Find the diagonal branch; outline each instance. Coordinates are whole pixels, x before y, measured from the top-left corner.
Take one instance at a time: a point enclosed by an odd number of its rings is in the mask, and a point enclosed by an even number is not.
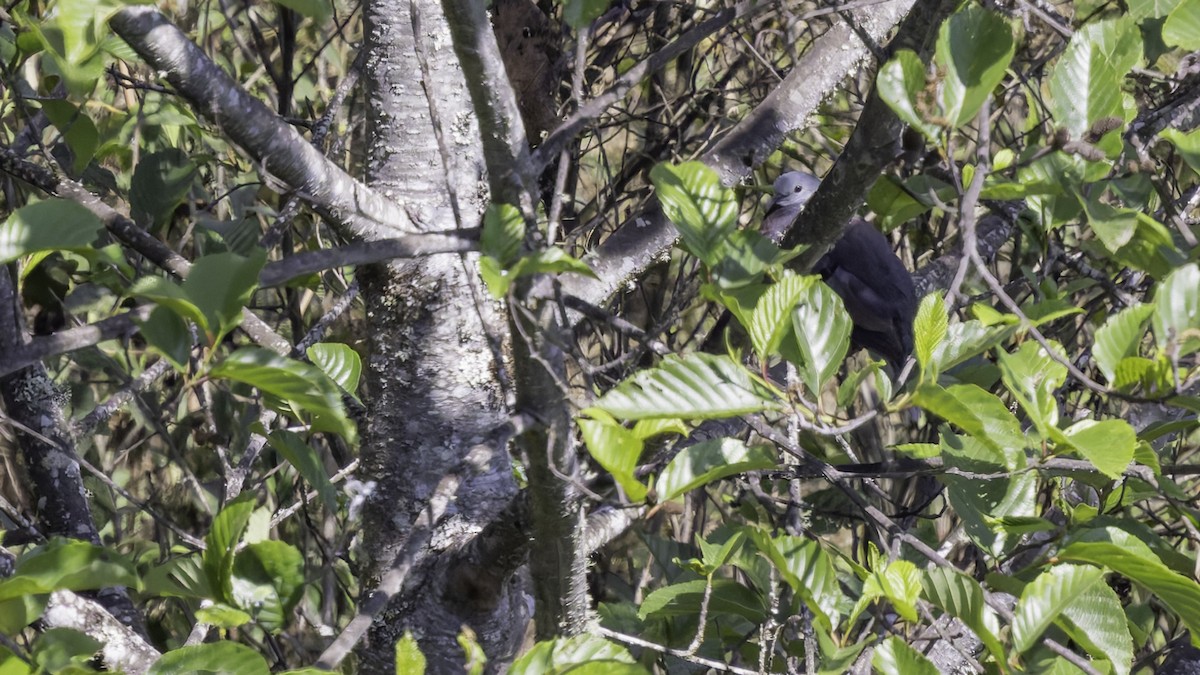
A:
[[[132,6],[118,11],[110,21],[111,27],[154,69],[165,72],[167,80],[201,113],[216,124],[225,135],[239,145],[268,172],[305,196],[317,211],[333,221],[347,226],[356,234],[368,240],[416,230],[400,206],[350,176],[304,140],[301,134],[271,111],[263,102],[248,93],[156,9],[148,6]]]

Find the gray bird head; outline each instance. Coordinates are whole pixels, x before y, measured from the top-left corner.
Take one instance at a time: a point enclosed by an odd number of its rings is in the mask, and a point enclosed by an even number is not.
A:
[[[820,179],[809,173],[798,171],[791,171],[782,174],[776,179],[773,186],[775,195],[768,204],[768,212],[780,208],[798,208],[803,206],[812,196],[820,184]]]
[[[774,195],[768,204],[766,213],[760,230],[765,236],[778,243],[806,203],[820,185],[820,180],[814,175],[797,170],[780,175],[774,183]]]

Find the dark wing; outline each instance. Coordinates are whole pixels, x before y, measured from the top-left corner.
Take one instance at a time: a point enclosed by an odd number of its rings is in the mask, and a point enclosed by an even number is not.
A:
[[[854,323],[852,340],[856,345],[876,352],[896,368],[900,367],[911,352],[913,344],[912,325],[918,305],[911,276],[893,252],[887,239],[862,218],[854,218],[843,237],[813,268],[842,299]]]
[[[764,216],[760,230],[760,233],[774,242],[779,243],[789,226],[803,208],[803,204],[791,205],[785,205],[775,202],[768,209]]]

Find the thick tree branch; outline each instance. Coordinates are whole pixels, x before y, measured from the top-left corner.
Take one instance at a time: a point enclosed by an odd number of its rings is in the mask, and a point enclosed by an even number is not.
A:
[[[118,11],[109,22],[112,27],[154,69],[164,72],[168,81],[200,112],[216,124],[226,136],[243,148],[267,173],[278,178],[303,195],[318,212],[367,240],[415,231],[414,225],[400,206],[350,176],[304,140],[300,133],[276,115],[262,102],[245,91],[156,9],[148,6],[133,6]]]
[[[787,77],[771,95],[700,159],[717,170],[726,185],[731,185],[746,175],[781,144],[787,134],[804,127],[808,118],[825,98],[842,84],[845,79],[870,53],[847,25],[838,24],[816,40],[814,44],[797,62]],[[564,291],[594,305],[603,305],[640,275],[673,246],[678,233],[656,205],[625,223],[585,259],[599,278],[569,277],[563,280]],[[865,23],[867,34],[880,41],[913,7],[913,0],[892,0],[855,14],[870,17]],[[860,192],[851,199],[857,205],[862,200]]]

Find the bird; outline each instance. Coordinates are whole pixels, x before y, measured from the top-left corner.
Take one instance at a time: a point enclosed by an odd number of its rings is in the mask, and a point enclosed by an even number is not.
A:
[[[875,227],[861,217],[853,217],[841,239],[812,268],[841,298],[853,324],[851,343],[856,348],[865,348],[881,356],[897,372],[903,367],[913,349],[913,322],[917,309],[916,291],[910,274],[893,251],[889,242]],[[769,203],[760,231],[777,243],[821,184],[819,178],[806,172],[790,171],[779,176],[774,183],[774,196]]]

